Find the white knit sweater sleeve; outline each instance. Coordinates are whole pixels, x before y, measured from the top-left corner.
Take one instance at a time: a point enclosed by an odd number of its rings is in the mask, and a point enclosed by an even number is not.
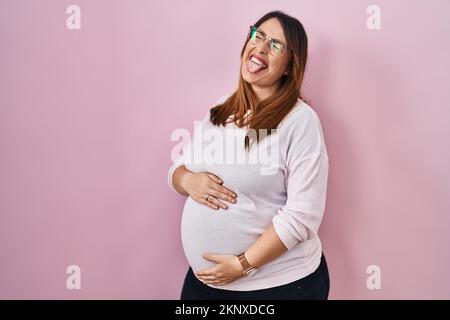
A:
[[[298,243],[312,238],[317,234],[325,209],[329,165],[327,153],[319,118],[314,112],[303,118],[293,117],[286,123],[285,134],[287,145],[285,151],[287,200],[284,206],[278,210],[272,221],[277,234],[288,250],[292,248]]]

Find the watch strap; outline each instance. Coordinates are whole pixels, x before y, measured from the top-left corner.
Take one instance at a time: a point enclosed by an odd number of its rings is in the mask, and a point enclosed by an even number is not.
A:
[[[241,253],[238,257],[241,264],[244,270],[244,272],[247,276],[252,270],[256,269],[256,268],[250,265],[245,256],[245,252],[243,253]]]

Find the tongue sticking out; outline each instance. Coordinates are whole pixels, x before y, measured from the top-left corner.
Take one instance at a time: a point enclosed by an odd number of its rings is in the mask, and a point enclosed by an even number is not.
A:
[[[265,66],[259,65],[255,63],[250,60],[247,63],[247,70],[252,73],[255,73],[261,70],[266,68]]]

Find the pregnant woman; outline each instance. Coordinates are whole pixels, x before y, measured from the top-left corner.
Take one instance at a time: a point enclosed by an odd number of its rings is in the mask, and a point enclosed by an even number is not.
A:
[[[325,208],[328,173],[328,157],[320,120],[314,109],[301,99],[300,91],[307,59],[307,36],[301,23],[296,19],[278,10],[266,14],[250,27],[241,55],[241,66],[238,89],[230,95],[220,98],[212,109],[208,111],[194,131],[194,137],[183,147],[183,153],[175,160],[168,173],[168,184],[175,193],[187,196],[181,222],[182,243],[189,266],[181,293],[181,299],[327,299],[329,291],[329,275],[318,232]],[[242,147],[235,147],[230,141],[231,135]]]

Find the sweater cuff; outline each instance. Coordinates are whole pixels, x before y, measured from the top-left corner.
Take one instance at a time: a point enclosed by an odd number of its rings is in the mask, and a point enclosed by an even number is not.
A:
[[[179,167],[183,165],[183,163],[175,163],[169,168],[168,175],[168,184],[171,190],[176,193],[180,195],[184,195],[182,193],[178,192],[175,188],[173,184],[173,174],[175,170]]]
[[[280,218],[278,214],[277,216],[274,217],[272,221],[275,231],[280,239],[288,250],[292,249],[294,246],[300,242],[301,241],[294,236],[293,236],[289,230],[289,226],[285,226],[285,221]]]

